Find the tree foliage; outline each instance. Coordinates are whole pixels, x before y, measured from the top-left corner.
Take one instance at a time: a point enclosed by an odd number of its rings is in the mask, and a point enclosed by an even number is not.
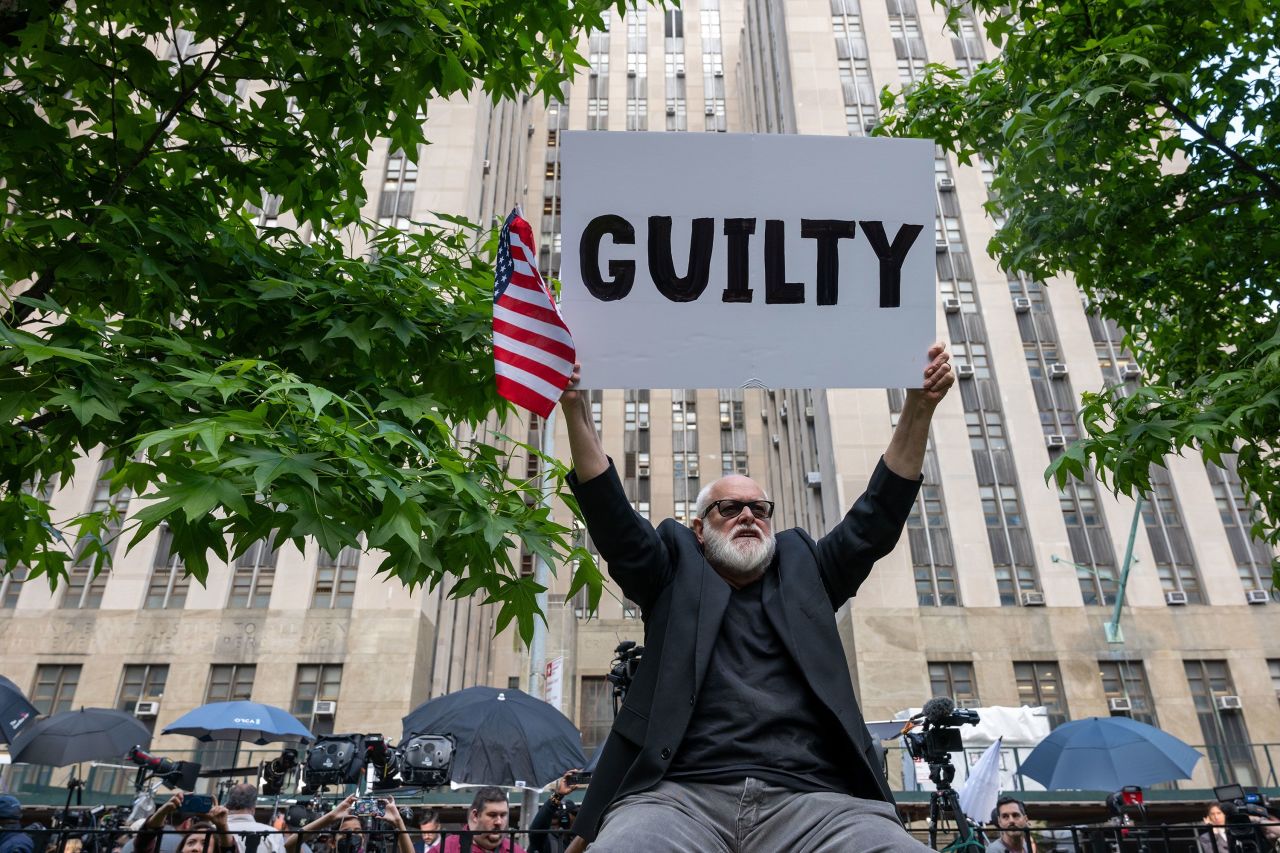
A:
[[[968,163],[977,154],[996,165],[990,207],[1007,217],[989,248],[1006,267],[1042,279],[1070,272],[1092,305],[1124,329],[1146,380],[1134,394],[1119,386],[1083,395],[1083,438],[1049,467],[1060,483],[1090,467],[1117,492],[1148,492],[1150,468],[1172,453],[1201,452],[1213,463],[1238,450],[1238,472],[1254,507],[1254,535],[1273,544],[1280,540],[1280,301],[1276,287],[1280,245],[1276,206],[1280,201],[1280,17],[1261,0],[1064,0],[1055,3],[946,0],[952,25],[971,6],[1001,53],[971,74],[931,64],[921,85],[885,98],[891,134],[930,137]]]
[[[42,497],[47,484],[68,482],[79,459],[96,450],[112,465],[111,492],[129,491],[145,500],[119,538],[132,545],[164,522],[189,573],[204,580],[210,553],[225,561],[267,536],[278,542],[314,537],[330,555],[350,545],[386,552],[379,570],[412,586],[450,579],[454,595],[480,594],[500,604],[499,630],[515,618],[526,638],[532,630],[538,586],[514,569],[508,553],[518,545],[549,559],[582,558],[572,584],[598,598],[601,580],[592,562],[538,503],[537,484],[508,476],[506,458],[482,425],[497,405],[488,339],[492,277],[476,227],[454,218],[392,232],[363,219],[365,165],[378,137],[413,157],[425,140],[422,116],[431,100],[481,90],[493,99],[554,94],[584,61],[575,49],[576,33],[600,23],[600,0],[304,0],[287,3],[34,0],[0,6],[0,218],[0,533],[0,558],[8,572],[22,565],[56,583],[72,561],[107,566],[119,520],[110,507],[59,520]],[[272,196],[299,226],[259,229],[254,210]],[[357,232],[371,240],[373,261],[350,253]]]

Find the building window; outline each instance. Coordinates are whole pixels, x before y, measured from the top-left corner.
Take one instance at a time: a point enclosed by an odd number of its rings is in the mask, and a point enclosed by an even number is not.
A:
[[[93,566],[94,559],[82,542],[77,545],[75,558],[68,572],[66,588],[61,605],[62,609],[96,609],[100,607],[108,579],[109,563],[105,564],[100,572],[95,572]],[[88,510],[89,514],[102,514],[102,520],[98,535],[105,548],[109,558],[114,556],[117,538],[123,522],[123,514],[132,495],[127,488],[112,496],[110,489],[113,470],[111,462],[103,462],[100,466],[93,496]]]
[[[180,556],[172,552],[173,534],[168,524],[161,524],[160,529],[160,539],[157,548],[144,606],[149,609],[180,609],[184,607],[190,580]]]
[[[947,696],[953,698],[957,706],[963,708],[975,708],[981,705],[976,686],[973,665],[967,662],[930,662],[928,666],[930,682],[930,694],[934,696]]]
[[[291,713],[301,721],[316,735],[331,735],[334,730],[334,715],[330,713],[317,713],[317,702],[338,702],[343,666],[339,664],[299,664],[297,670]]]
[[[387,160],[383,188],[379,201],[378,220],[381,226],[403,229],[409,226],[413,211],[413,201],[418,173],[417,164],[409,160],[403,150],[391,151]]]
[[[1219,784],[1257,785],[1259,777],[1253,760],[1250,742],[1242,710],[1223,707],[1219,698],[1236,695],[1226,660],[1185,660],[1184,666],[1204,741],[1206,752]]]
[[[0,576],[0,609],[15,609],[23,586],[29,574],[29,569],[24,566],[17,566],[11,571]]]
[[[580,681],[579,695],[580,699],[579,728],[582,734],[583,751],[589,754],[603,742],[611,730],[614,717],[612,695],[612,686],[604,676],[583,676]]]
[[[168,673],[168,665],[135,664],[125,666],[123,672],[116,703],[116,710],[135,715],[139,701],[160,701],[163,696]],[[153,715],[138,718],[153,734],[157,718]]]
[[[1280,659],[1269,659],[1268,665],[1272,686],[1278,701],[1280,701]]]
[[[71,709],[81,670],[80,664],[46,664],[38,666],[34,686],[29,699],[40,715],[46,716]]]
[[[1020,704],[1028,706],[1045,706],[1051,730],[1069,719],[1059,666],[1056,662],[1014,662],[1014,671]]]
[[[311,605],[313,609],[352,609],[361,553],[360,548],[344,547],[335,558],[322,549],[319,554],[315,586]]]
[[[278,555],[278,550],[270,548],[269,537],[252,544],[235,562],[231,593],[228,608],[265,608],[269,607]]]
[[[1205,604],[1189,538],[1182,524],[1180,511],[1168,472],[1163,466],[1151,465],[1150,470],[1152,489],[1142,506],[1142,514],[1162,588],[1167,592],[1183,592],[1189,604]]]
[[[1153,726],[1157,726],[1157,719],[1150,693],[1143,663],[1139,661],[1100,661],[1099,672],[1111,716],[1125,716]]]
[[[1237,458],[1235,454],[1223,454],[1221,467],[1206,460],[1206,467],[1239,576],[1246,590],[1253,589],[1271,589],[1271,551],[1267,543],[1254,539],[1251,534],[1251,508],[1245,494],[1237,469]],[[1277,599],[1277,594],[1273,589],[1272,597]]]

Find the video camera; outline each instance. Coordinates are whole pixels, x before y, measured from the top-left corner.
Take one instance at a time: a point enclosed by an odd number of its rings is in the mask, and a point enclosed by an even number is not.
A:
[[[921,712],[910,718],[911,722],[922,722],[921,732],[906,732],[903,736],[911,757],[916,760],[923,760],[931,766],[951,764],[951,753],[963,751],[962,737],[958,727],[964,725],[973,725],[979,722],[978,712],[968,709],[957,709],[953,700],[948,697],[935,697],[924,704]]]
[[[167,758],[151,755],[143,750],[141,746],[136,745],[125,755],[128,760],[139,766],[138,777],[135,782],[136,790],[141,790],[147,778],[154,776],[160,778],[165,785],[171,788],[177,788],[187,792],[194,791],[201,767],[198,763],[183,761],[175,761]]]
[[[264,796],[277,796],[281,794],[288,774],[298,766],[298,750],[291,748],[287,748],[282,751],[281,755],[269,761],[263,762],[260,768],[261,784],[261,791]]]
[[[1214,792],[1226,817],[1226,831],[1235,843],[1236,849],[1243,853],[1257,853],[1268,849],[1268,841],[1262,829],[1253,821],[1254,817],[1268,823],[1277,819],[1269,812],[1269,800],[1255,787],[1231,784],[1215,787]]]
[[[619,643],[615,649],[615,656],[606,680],[613,685],[614,711],[616,715],[625,698],[638,670],[645,649],[634,641],[628,640]]]
[[[360,784],[367,772],[372,771],[372,790],[390,790],[406,785],[425,787],[437,787],[448,784],[455,745],[452,735],[424,734],[412,735],[397,747],[378,734],[347,734],[321,736],[307,751],[302,771],[304,794],[311,794],[324,787]]]
[[[399,746],[395,753],[400,779],[406,784],[428,787],[441,787],[449,782],[451,763],[456,744],[451,735],[415,734]]]

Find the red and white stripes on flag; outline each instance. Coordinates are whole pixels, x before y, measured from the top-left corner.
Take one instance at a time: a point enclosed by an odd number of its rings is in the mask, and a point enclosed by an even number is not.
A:
[[[576,354],[572,337],[559,312],[550,290],[538,272],[532,229],[514,209],[502,227],[496,265],[493,313],[493,340],[497,390],[502,397],[543,417],[549,416],[571,377]]]

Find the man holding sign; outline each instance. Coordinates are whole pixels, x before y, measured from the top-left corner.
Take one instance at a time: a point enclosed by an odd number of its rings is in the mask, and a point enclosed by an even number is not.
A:
[[[595,432],[589,407],[578,387],[578,366],[562,400],[574,467],[569,479],[594,541],[627,598],[639,604],[646,628],[644,660],[615,720],[573,830],[596,851],[721,851],[739,853],[924,850],[903,828],[855,698],[833,613],[856,592],[876,561],[894,548],[917,495],[932,414],[954,381],[947,352],[939,342],[930,348],[921,388],[910,390],[895,432],[864,493],[836,528],[816,541],[800,529],[772,532],[773,504],[757,483],[743,476],[724,477],[701,490],[691,529],[667,519],[656,530],[630,506],[618,477]]]

